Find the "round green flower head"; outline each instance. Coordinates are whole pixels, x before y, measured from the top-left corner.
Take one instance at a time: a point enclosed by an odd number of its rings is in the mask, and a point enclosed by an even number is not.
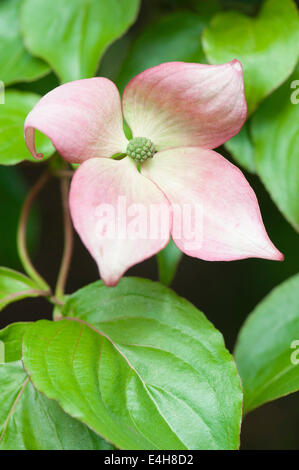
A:
[[[148,159],[153,157],[156,151],[154,145],[150,139],[143,137],[136,137],[129,141],[127,147],[126,152],[129,157],[136,161],[141,163]]]

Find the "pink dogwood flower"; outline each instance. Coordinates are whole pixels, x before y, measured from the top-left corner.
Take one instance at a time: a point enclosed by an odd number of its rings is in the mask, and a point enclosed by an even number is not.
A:
[[[264,226],[255,194],[239,169],[212,149],[216,148],[238,133],[245,121],[247,112],[244,91],[242,67],[239,61],[234,60],[222,65],[206,65],[179,62],[165,63],[142,72],[126,85],[121,102],[117,87],[107,78],[85,79],[64,84],[51,91],[40,100],[26,118],[25,127],[26,144],[35,158],[43,157],[36,152],[34,137],[35,128],[47,135],[57,150],[66,161],[80,164],[73,177],[70,192],[70,209],[73,223],[83,242],[98,264],[100,274],[106,285],[114,286],[129,267],[150,257],[165,247],[171,235],[179,249],[188,255],[210,261],[227,261],[255,257],[282,261],[283,256],[270,241]],[[155,224],[163,223],[164,230],[151,226],[157,236],[99,236],[99,208],[106,206],[117,208],[122,196],[130,207],[138,205],[148,210],[152,205],[166,207],[166,215]],[[188,222],[191,233],[201,233],[200,243],[192,244],[187,234],[180,228]],[[192,214],[187,222],[184,206],[201,208],[200,220]],[[124,133],[123,118],[130,127],[133,137],[129,142]],[[130,224],[133,215],[127,210],[124,222]],[[109,158],[117,154],[123,155],[123,159]],[[148,211],[145,222],[152,223]]]

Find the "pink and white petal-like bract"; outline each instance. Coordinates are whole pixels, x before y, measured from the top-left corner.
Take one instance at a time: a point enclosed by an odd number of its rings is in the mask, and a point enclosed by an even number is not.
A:
[[[25,122],[25,138],[28,149],[35,158],[43,157],[36,152],[34,135],[36,128],[50,138],[54,146],[64,159],[73,163],[80,163],[87,159],[95,157],[109,157],[115,154],[125,152],[127,141],[123,129],[123,122],[120,97],[116,86],[109,80],[105,78],[90,78],[66,83],[45,94],[28,115]]]
[[[157,150],[186,146],[198,146],[211,149],[219,146],[238,133],[245,121],[247,110],[244,89],[242,66],[238,60],[221,65],[205,65],[192,63],[176,62],[165,63],[149,69],[141,73],[130,81],[124,91],[123,98],[123,108],[124,116],[132,131],[134,137],[141,136],[149,138],[154,144]]]
[[[167,150],[157,153],[151,161],[147,161],[142,167],[142,173],[153,181],[164,193],[173,206],[172,236],[177,246],[188,255],[210,261],[230,261],[252,257],[279,260],[283,260],[283,255],[274,247],[267,234],[261,216],[257,199],[254,192],[242,173],[239,169],[213,150],[202,149],[197,147],[188,147]]]
[[[127,157],[120,161],[109,159],[91,159],[84,162],[77,170],[72,180],[70,192],[70,207],[73,223],[83,242],[98,264],[101,277],[107,286],[115,286],[127,269],[160,251],[168,243],[170,235],[170,206],[162,192],[150,181],[139,173],[134,162]]]

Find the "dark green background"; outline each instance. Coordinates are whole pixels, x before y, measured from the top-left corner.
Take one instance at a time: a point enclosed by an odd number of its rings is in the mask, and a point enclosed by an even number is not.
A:
[[[206,262],[184,256],[172,286],[175,291],[195,304],[215,325],[224,335],[227,346],[232,351],[237,333],[245,319],[259,301],[274,287],[298,271],[299,252],[298,247],[299,236],[279,212],[257,177],[245,174],[258,196],[264,221],[270,237],[274,243],[285,255],[285,261],[281,263],[255,259],[231,262]],[[266,405],[248,415],[243,423],[242,434],[242,449],[299,449],[299,395],[295,394]],[[40,229],[36,226],[30,236],[34,260],[39,271],[44,274],[53,286],[59,265],[59,257],[62,250],[62,218],[59,195],[58,181],[52,180],[39,198],[37,209],[41,216],[41,235],[39,241],[36,235]],[[10,197],[2,190],[0,202],[1,232],[0,264],[20,268],[14,254],[15,245],[15,229],[20,206],[20,201],[24,193],[23,186],[32,184],[43,170],[43,164],[35,165],[24,163],[15,169],[3,169],[2,173],[6,172],[12,188]],[[194,9],[195,0],[145,0],[137,22],[125,36],[107,50],[98,73],[114,78],[118,71],[118,66],[126,52],[126,46],[152,20],[165,13],[178,10],[182,7]],[[99,278],[96,266],[76,235],[73,260],[67,288],[69,293]],[[11,305],[1,313],[0,327],[16,321],[30,321],[42,318],[51,318],[51,307],[46,301],[35,299]],[[128,275],[135,275],[157,280],[157,261],[153,258],[129,270]],[[18,87],[44,93],[58,84],[55,76],[52,74],[33,84],[24,84]],[[257,0],[239,1],[223,1],[226,8],[235,6],[250,14],[256,12],[261,2]],[[14,181],[24,180],[19,187],[17,196],[13,188]],[[227,156],[224,148],[220,148],[220,153]],[[7,209],[8,200],[10,210]]]

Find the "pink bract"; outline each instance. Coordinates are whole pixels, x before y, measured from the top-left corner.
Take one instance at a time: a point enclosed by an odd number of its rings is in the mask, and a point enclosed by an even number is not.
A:
[[[97,262],[101,276],[106,285],[114,286],[129,267],[153,255],[165,247],[171,235],[179,248],[188,255],[211,261],[226,261],[253,257],[282,260],[283,256],[274,246],[266,233],[255,194],[239,169],[213,150],[238,133],[246,119],[246,104],[241,62],[234,60],[224,65],[206,65],[177,62],[162,64],[142,72],[130,81],[123,94],[122,103],[115,84],[104,78],[95,78],[71,82],[58,87],[43,97],[28,115],[25,122],[25,137],[27,146],[35,158],[41,157],[35,149],[34,136],[35,128],[47,135],[64,159],[73,163],[81,163],[73,178],[70,193],[70,208],[74,225],[86,247]],[[128,142],[123,130],[123,116],[131,129],[133,138],[142,137],[153,143],[156,151],[153,157],[138,165],[135,159],[125,156],[121,161],[109,158],[116,154],[126,154]],[[111,208],[114,231],[110,233],[102,223]],[[138,231],[136,221],[140,222],[145,232]]]

